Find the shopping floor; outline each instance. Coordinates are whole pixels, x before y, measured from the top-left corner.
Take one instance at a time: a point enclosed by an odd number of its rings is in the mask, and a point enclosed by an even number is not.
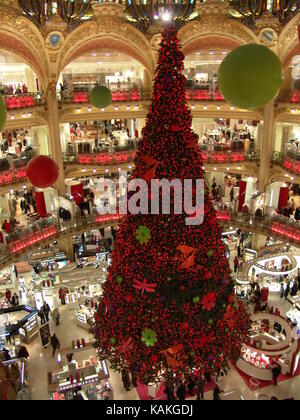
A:
[[[300,401],[300,375],[294,378],[279,382],[277,386],[272,385],[253,391],[249,388],[233,366],[225,382],[224,390],[227,398],[235,400],[238,396],[242,397],[246,400],[269,399],[274,396],[280,399],[293,398]],[[30,355],[29,362],[29,380],[30,398],[33,400],[45,400],[49,399],[47,379],[47,372],[57,368],[56,358],[52,359],[52,350],[49,346],[47,349],[41,349],[40,341],[36,341],[32,344],[27,346]],[[88,341],[93,337],[84,329],[77,326],[75,316],[74,309],[66,306],[60,308],[61,314],[61,325],[58,327],[51,321],[51,328],[57,335],[61,343],[62,348],[70,347],[70,343],[76,338],[83,338]],[[110,369],[109,371],[110,375],[109,382],[113,391],[113,398],[116,400],[138,400],[139,398],[137,391],[134,387],[127,393],[122,385],[121,375],[115,373]],[[280,300],[279,295],[275,294],[270,299],[270,304],[278,306],[282,312],[288,311],[291,305],[284,301]],[[214,399],[212,390],[205,393],[205,399],[210,400]]]

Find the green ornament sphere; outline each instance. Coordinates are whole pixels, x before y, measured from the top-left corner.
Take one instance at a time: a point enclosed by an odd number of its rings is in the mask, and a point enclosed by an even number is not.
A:
[[[113,336],[110,341],[110,342],[112,345],[116,344],[116,340]]]
[[[171,282],[172,280],[172,278],[171,277],[167,277],[167,282]]]
[[[226,56],[220,66],[218,76],[218,85],[225,99],[231,104],[243,109],[255,109],[263,107],[269,103],[277,94],[281,86],[283,79],[283,74],[281,62],[275,53],[266,47],[258,44],[248,44],[235,49]]]
[[[123,280],[122,276],[118,275],[116,279],[116,280],[118,284],[122,284]]]
[[[213,319],[210,319],[208,322],[209,325],[213,325]]]
[[[2,95],[0,95],[0,132],[1,132],[5,125],[7,116],[7,109],[5,101]]]
[[[194,357],[195,356],[195,352],[193,351],[192,351],[189,353],[190,357]]]
[[[96,85],[92,90],[90,94],[90,100],[91,104],[100,109],[105,108],[111,104],[112,100],[112,95],[109,89],[104,86]]]
[[[212,257],[214,253],[213,254],[213,250],[209,250],[208,252],[207,250],[207,255],[210,259]]]
[[[200,302],[200,297],[198,296],[194,296],[192,300],[194,304],[196,304]]]

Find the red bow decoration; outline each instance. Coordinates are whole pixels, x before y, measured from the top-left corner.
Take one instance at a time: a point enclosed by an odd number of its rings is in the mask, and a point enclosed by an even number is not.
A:
[[[186,245],[181,245],[177,247],[177,250],[181,252],[184,256],[184,262],[182,266],[181,265],[181,269],[185,269],[189,270],[194,265],[195,261],[195,256],[197,249]]]
[[[150,293],[154,293],[157,286],[157,284],[155,283],[147,283],[147,279],[144,279],[143,282],[142,282],[138,280],[134,280],[133,285],[134,288],[138,290],[142,290],[142,295],[143,295],[145,291]]]
[[[145,164],[146,170],[145,174],[144,175],[144,179],[148,182],[155,178],[157,166],[162,162],[160,162],[156,160],[152,157],[148,155],[147,155],[143,157],[143,163]]]
[[[179,355],[183,350],[183,345],[181,344],[177,344],[161,352],[166,356],[168,366],[171,367],[178,367],[179,365],[178,357]]]
[[[133,342],[130,336],[126,341],[124,341],[119,347],[118,345],[118,350],[120,353],[124,353],[129,352],[132,350],[133,346]]]

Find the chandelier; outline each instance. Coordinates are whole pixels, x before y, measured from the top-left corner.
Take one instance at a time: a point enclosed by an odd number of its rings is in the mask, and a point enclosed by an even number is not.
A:
[[[54,16],[59,16],[69,26],[75,27],[81,23],[81,21],[89,10],[91,5],[91,0],[58,0],[54,1],[46,0],[18,0],[19,5],[24,13],[33,23],[39,27],[43,26],[48,21]]]
[[[258,18],[266,14],[272,15],[278,18],[281,23],[285,23],[299,11],[300,0],[230,0],[230,10],[233,16],[238,17],[243,17],[246,21],[250,22],[250,21],[254,22]]]
[[[126,0],[126,12],[129,14],[128,19],[143,32],[147,31],[151,25],[165,25],[172,21],[178,28],[196,16],[195,11],[196,0]]]

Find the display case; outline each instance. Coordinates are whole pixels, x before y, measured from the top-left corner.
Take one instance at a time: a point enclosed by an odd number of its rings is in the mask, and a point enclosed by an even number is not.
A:
[[[86,329],[89,329],[94,325],[95,321],[94,314],[95,316],[95,309],[87,307],[88,306],[83,305],[79,305],[76,311],[76,316],[77,324],[82,327]]]
[[[257,259],[257,252],[254,250],[247,248],[246,248],[244,252],[244,261],[251,261],[255,259],[256,257]]]
[[[89,358],[79,362],[77,361],[73,361],[69,363],[65,362],[59,370],[48,372],[48,389],[51,397],[55,392],[64,393],[79,388],[91,386],[92,384],[101,385],[101,381],[107,381],[109,374],[106,362],[104,361],[99,361],[96,355],[91,355]]]

